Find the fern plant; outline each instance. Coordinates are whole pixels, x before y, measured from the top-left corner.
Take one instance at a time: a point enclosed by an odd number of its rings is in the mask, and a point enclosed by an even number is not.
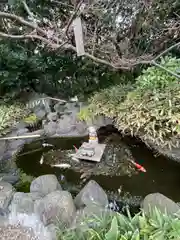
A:
[[[178,80],[175,76],[170,74],[162,69],[155,66],[151,67],[147,68],[149,69],[144,70],[142,74],[136,79],[136,86],[139,91],[143,94],[147,91],[149,92],[150,91],[161,91],[173,83],[178,81]],[[180,65],[180,59],[173,57],[175,58],[169,57],[168,56],[166,57],[161,59],[160,65],[166,69],[167,69],[173,72],[176,72]]]

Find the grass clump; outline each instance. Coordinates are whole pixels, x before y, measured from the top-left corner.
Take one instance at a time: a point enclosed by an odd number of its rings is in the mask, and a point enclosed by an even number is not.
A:
[[[88,218],[83,222],[82,227],[80,227],[69,229],[63,231],[60,229],[57,230],[58,240],[72,240],[76,239],[81,240],[134,240],[146,240],[150,239],[163,240],[168,240],[179,239],[180,233],[180,215],[173,215],[171,216],[161,212],[155,208],[149,215],[145,215],[144,210],[134,216],[130,215],[129,210],[126,217],[123,215],[118,213],[108,217],[104,218],[100,218],[94,215],[93,218]]]
[[[179,113],[180,105],[180,86],[176,83],[175,83],[163,89],[163,91],[155,92],[148,92],[148,91],[143,94],[138,89],[128,95],[125,101],[118,108],[119,112],[116,119],[116,126],[125,133],[129,133],[133,135],[141,136],[144,140],[149,140],[159,146],[163,147],[167,146],[170,148],[173,146],[178,148],[178,139],[180,135],[180,111]]]
[[[136,85],[136,89],[128,94],[124,102],[119,106],[118,110],[118,114],[116,120],[118,129],[119,129],[125,132],[128,132],[133,135],[138,135],[142,137],[145,141],[149,140],[159,146],[163,147],[167,146],[170,148],[173,146],[178,148],[178,139],[180,135],[180,85],[177,78],[163,70],[155,67],[151,67],[145,70],[143,74],[137,78]],[[161,65],[167,69],[175,72],[178,68],[180,64],[180,59],[172,58],[166,58],[161,60]]]
[[[142,74],[137,78],[134,87],[129,84],[125,85],[118,85],[102,91],[98,94],[95,94],[90,100],[90,104],[88,107],[88,114],[90,113],[92,117],[99,115],[103,115],[111,118],[115,120],[116,126],[119,130],[127,134],[139,136],[147,142],[150,141],[155,144],[162,147],[178,147],[180,134],[180,85],[176,77],[161,69],[156,67],[149,67],[148,69],[144,70]],[[180,59],[167,57],[162,59],[160,65],[171,71],[176,72],[180,65]]]
[[[82,120],[87,121],[87,120],[95,118],[96,116],[103,115],[111,118],[115,118],[117,116],[118,112],[118,108],[119,104],[125,100],[127,93],[133,89],[133,87],[132,83],[129,83],[125,84],[121,84],[114,86],[110,88],[104,89],[99,92],[95,93],[95,95],[89,99],[89,106],[81,110],[78,116],[80,120]]]

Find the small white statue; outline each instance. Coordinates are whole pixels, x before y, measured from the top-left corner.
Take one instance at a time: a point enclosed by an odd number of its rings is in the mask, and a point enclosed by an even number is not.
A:
[[[89,127],[88,131],[89,129],[89,143],[98,143],[98,139],[97,134],[95,127],[91,126],[92,127]]]

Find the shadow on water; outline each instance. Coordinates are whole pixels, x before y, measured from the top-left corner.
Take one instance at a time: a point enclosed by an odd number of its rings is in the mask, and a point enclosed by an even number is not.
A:
[[[99,176],[92,176],[91,178],[98,182],[104,189],[116,192],[121,185],[123,192],[129,192],[133,196],[139,196],[143,197],[150,193],[159,192],[163,194],[177,202],[180,202],[180,196],[179,192],[180,186],[180,164],[176,162],[168,160],[161,156],[155,157],[151,151],[145,147],[143,143],[139,142],[135,139],[124,139],[125,143],[129,146],[133,156],[136,162],[144,166],[147,171],[146,173],[139,172],[138,174],[130,177],[126,176],[113,176],[113,177],[101,175]],[[65,170],[61,170],[58,168],[52,168],[48,165],[42,164],[41,166],[39,162],[43,152],[51,149],[47,148],[42,148],[42,141],[37,141],[33,143],[25,146],[17,160],[17,166],[23,170],[27,174],[32,175],[36,177],[45,174],[55,174],[60,179],[63,173],[65,177],[67,182],[73,185],[81,185],[80,175],[82,174],[69,169]],[[72,149],[73,143],[78,147],[88,138],[79,138],[47,139],[47,142],[55,145],[55,148],[68,149]],[[31,154],[23,155],[23,154],[31,150],[37,150]]]

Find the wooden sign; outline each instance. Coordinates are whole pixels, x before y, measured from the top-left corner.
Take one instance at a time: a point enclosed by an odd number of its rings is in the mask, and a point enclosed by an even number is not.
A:
[[[81,18],[79,17],[77,18],[73,21],[74,32],[75,38],[76,47],[77,55],[78,56],[83,56],[85,53],[84,47],[83,34],[82,25]]]

